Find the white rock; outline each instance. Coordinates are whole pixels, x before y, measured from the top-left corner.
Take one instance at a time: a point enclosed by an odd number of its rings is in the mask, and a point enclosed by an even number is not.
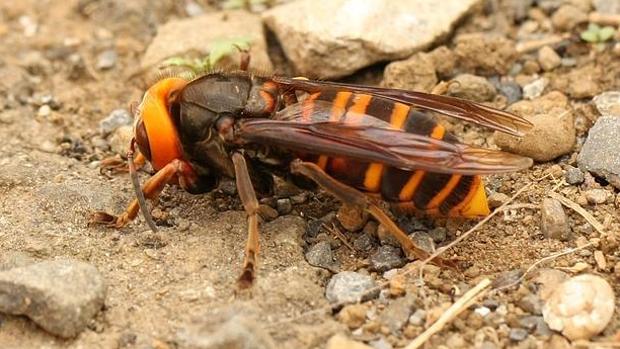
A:
[[[270,72],[273,68],[265,47],[267,47],[262,24],[259,16],[242,11],[211,13],[181,20],[174,20],[158,28],[157,34],[147,49],[141,63],[142,68],[146,70],[156,66],[166,59],[171,57],[191,55],[201,57],[205,56],[210,50],[212,44],[218,40],[245,38],[251,40],[250,53],[251,57],[250,68],[256,69],[260,71]],[[238,66],[239,58],[237,54],[230,56],[230,63]]]
[[[620,116],[620,91],[608,91],[598,95],[593,98],[593,101],[601,115],[606,116]]]
[[[453,25],[471,9],[480,0],[447,0],[439,1],[417,0],[332,0],[328,1],[300,0],[276,7],[264,13],[262,17],[270,29],[274,31],[281,43],[285,53],[300,73],[311,77],[330,78],[345,76],[361,68],[379,61],[402,59],[430,46],[439,39],[450,33]]]
[[[558,331],[571,340],[588,339],[599,333],[607,326],[613,315],[615,304],[614,292],[608,282],[599,276],[589,274],[585,274],[571,278],[560,285],[551,295],[543,307],[543,316],[545,321],[551,329]]]

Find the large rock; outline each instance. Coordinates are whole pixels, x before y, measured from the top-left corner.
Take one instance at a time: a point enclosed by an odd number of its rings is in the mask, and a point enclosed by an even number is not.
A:
[[[334,0],[328,1],[300,0],[276,7],[262,14],[265,22],[275,33],[280,41],[287,56],[293,63],[300,74],[312,77],[329,78],[341,77],[350,74],[359,69],[379,61],[402,59],[428,47],[451,32],[453,25],[471,9],[480,0],[447,0],[434,2],[425,0]]]
[[[520,138],[498,132],[494,133],[496,144],[504,150],[529,157],[540,162],[549,161],[572,151],[576,138],[573,113],[566,96],[559,92],[552,92],[539,98],[529,101],[520,101],[510,106],[508,110],[525,118],[534,124],[524,137]]]
[[[13,268],[6,271],[0,272],[0,312],[16,315],[25,315],[47,331],[60,337],[69,338],[78,335],[101,309],[104,303],[106,292],[106,287],[103,277],[94,266],[81,262],[66,260],[56,260],[43,262],[21,267]]]
[[[605,116],[599,118],[595,124],[590,130],[587,138],[580,152],[577,160],[579,166],[582,170],[586,170],[600,177],[604,178],[617,188],[620,188],[620,117],[610,116]]]
[[[273,69],[271,62],[267,54],[266,47],[267,47],[262,24],[259,16],[243,11],[231,11],[206,14],[196,17],[180,20],[171,21],[160,27],[157,34],[149,46],[141,62],[142,68],[146,70],[158,65],[167,58],[179,56],[184,57],[189,56],[202,57],[209,53],[213,44],[219,40],[242,38],[247,38],[251,40],[250,53],[251,57],[250,68],[268,72]],[[233,54],[229,59],[229,64],[238,64],[240,60],[238,54]]]

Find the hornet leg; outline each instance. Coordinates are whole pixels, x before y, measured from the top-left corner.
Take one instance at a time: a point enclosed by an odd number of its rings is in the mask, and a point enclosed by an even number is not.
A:
[[[234,153],[232,159],[234,164],[237,189],[248,218],[248,239],[246,245],[242,272],[238,280],[238,284],[241,289],[245,289],[251,287],[255,278],[259,248],[258,211],[259,205],[252,184],[245,159],[240,153]]]
[[[159,194],[165,185],[172,182],[176,179],[184,176],[187,172],[187,165],[182,161],[177,159],[172,161],[147,180],[142,189],[145,198],[152,200],[156,199]],[[135,219],[140,209],[138,199],[134,199],[123,213],[119,217],[103,212],[95,212],[90,222],[97,224],[103,224],[112,226],[116,228],[121,228],[134,219]]]

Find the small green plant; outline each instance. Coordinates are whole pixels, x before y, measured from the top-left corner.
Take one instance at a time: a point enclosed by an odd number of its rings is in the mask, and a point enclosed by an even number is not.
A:
[[[162,63],[161,68],[176,67],[189,68],[195,75],[213,70],[218,62],[224,58],[240,50],[249,50],[251,39],[244,37],[237,37],[217,40],[212,43],[209,54],[201,58],[190,59],[183,57],[172,57],[166,60]]]
[[[589,23],[587,30],[583,31],[580,36],[582,40],[591,43],[596,44],[605,42],[611,39],[615,34],[615,28],[609,26],[601,27],[594,23]]]

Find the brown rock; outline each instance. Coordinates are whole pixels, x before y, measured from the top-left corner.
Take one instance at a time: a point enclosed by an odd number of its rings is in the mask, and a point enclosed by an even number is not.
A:
[[[571,232],[566,214],[560,202],[551,198],[545,198],[541,204],[541,228],[544,235],[548,238],[559,239],[557,240],[565,241],[570,240]]]
[[[403,89],[416,91],[429,92],[433,89],[438,82],[434,61],[431,55],[424,53],[419,53],[406,60],[393,62],[387,65],[384,72],[384,77],[381,85],[385,87]]]
[[[365,211],[353,206],[346,205],[342,205],[337,212],[336,217],[342,226],[347,230],[353,232],[361,230],[365,225],[368,219],[368,215]]]
[[[561,57],[549,46],[543,46],[538,52],[538,61],[541,67],[546,71],[550,71],[556,68],[561,65]]]
[[[563,5],[552,15],[551,20],[555,28],[561,31],[570,31],[576,27],[579,24],[588,20],[588,15],[580,8],[570,4],[565,4],[567,5]]]
[[[515,43],[511,40],[501,36],[491,35],[483,33],[472,33],[458,36],[455,40],[456,45],[454,51],[460,63],[467,69],[471,69],[482,75],[507,74],[512,65],[517,57],[517,53],[515,47]]]
[[[451,81],[455,82],[449,85],[448,91],[448,95],[479,102],[491,101],[496,96],[497,92],[495,88],[486,78],[470,74],[460,74]]]
[[[572,150],[576,139],[573,113],[569,106],[566,96],[558,92],[552,92],[539,98],[529,101],[520,101],[510,106],[508,110],[524,117],[534,124],[533,128],[523,137],[519,138],[496,132],[495,137],[496,144],[504,150],[530,157],[537,161],[548,161],[568,153]]]
[[[351,304],[353,305],[348,305],[342,308],[342,310],[338,313],[337,318],[338,320],[346,325],[351,329],[359,328],[365,323],[366,319],[366,314],[368,310],[367,306],[363,304]]]

